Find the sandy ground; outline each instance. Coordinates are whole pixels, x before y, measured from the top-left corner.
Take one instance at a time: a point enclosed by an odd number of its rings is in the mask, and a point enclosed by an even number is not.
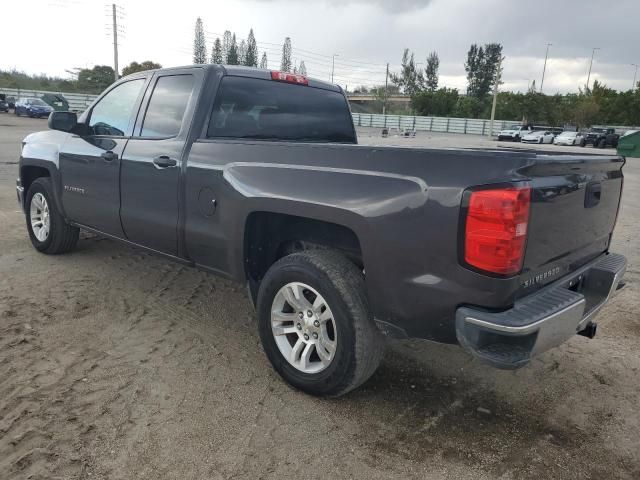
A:
[[[613,249],[629,256],[628,284],[599,315],[600,331],[595,341],[579,337],[535,360],[530,366],[513,373],[482,367],[459,348],[420,342],[391,342],[381,368],[364,387],[336,401],[313,398],[288,388],[271,369],[259,345],[254,313],[242,287],[108,240],[85,234],[76,252],[62,256],[44,256],[32,250],[15,197],[16,160],[21,139],[27,132],[45,128],[45,120],[20,119],[0,113],[0,479],[223,479],[337,478],[396,479],[419,478],[581,479],[640,478],[640,250],[639,246],[640,160],[632,160],[625,168],[624,206],[619,219]],[[448,135],[424,135],[424,142],[446,146],[484,146],[496,144],[476,137]]]

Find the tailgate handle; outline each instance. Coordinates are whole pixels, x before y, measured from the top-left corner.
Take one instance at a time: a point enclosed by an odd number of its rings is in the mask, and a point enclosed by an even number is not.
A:
[[[601,196],[601,183],[597,181],[588,183],[586,188],[584,204],[585,208],[590,208],[596,206],[600,202]]]

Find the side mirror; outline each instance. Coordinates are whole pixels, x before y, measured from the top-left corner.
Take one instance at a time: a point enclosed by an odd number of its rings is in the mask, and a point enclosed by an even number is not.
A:
[[[48,120],[48,127],[53,130],[57,130],[61,131],[68,132],[72,131],[77,124],[77,117],[76,113],[67,111],[54,111],[49,114]]]

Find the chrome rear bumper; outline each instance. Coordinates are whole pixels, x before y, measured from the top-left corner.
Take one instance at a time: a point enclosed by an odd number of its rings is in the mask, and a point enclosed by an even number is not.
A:
[[[512,309],[501,312],[489,312],[473,307],[461,307],[456,312],[456,332],[459,343],[476,357],[498,368],[513,369],[526,365],[534,355],[559,345],[577,333],[583,331],[592,323],[593,319],[619,286],[626,269],[627,262],[625,256],[607,253],[572,273],[533,294],[516,301]]]

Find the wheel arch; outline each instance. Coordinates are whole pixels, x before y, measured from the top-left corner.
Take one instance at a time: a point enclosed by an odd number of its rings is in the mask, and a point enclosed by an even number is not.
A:
[[[59,172],[51,162],[37,159],[26,159],[22,158],[20,162],[19,173],[21,186],[24,188],[24,193],[23,202],[26,202],[27,195],[30,187],[35,180],[39,178],[50,178],[52,183],[52,187],[54,199],[57,209],[64,214],[59,190],[57,186],[59,182]],[[25,203],[21,206],[26,209]]]
[[[354,229],[349,226],[324,219],[303,217],[288,213],[260,210],[250,212],[245,219],[244,232],[243,253],[245,273],[252,299],[255,303],[259,286],[262,279],[271,265],[285,256],[299,251],[319,249],[331,249],[339,252],[359,268],[364,270],[364,258],[360,238]]]

